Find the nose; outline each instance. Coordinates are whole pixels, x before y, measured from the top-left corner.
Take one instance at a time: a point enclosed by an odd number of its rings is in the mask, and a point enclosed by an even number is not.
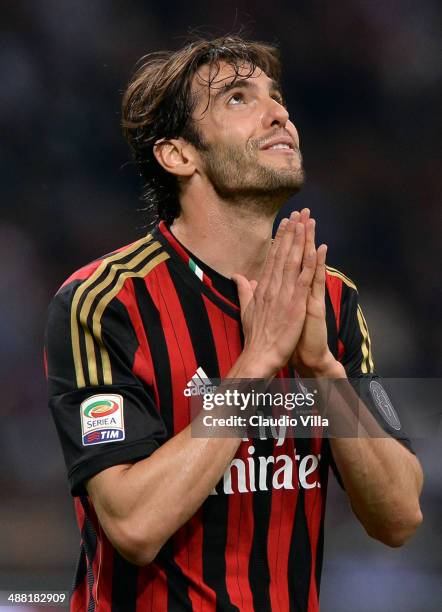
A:
[[[264,128],[276,127],[285,127],[285,126],[289,119],[289,114],[286,108],[276,100],[273,98],[269,98],[262,116],[262,122]]]

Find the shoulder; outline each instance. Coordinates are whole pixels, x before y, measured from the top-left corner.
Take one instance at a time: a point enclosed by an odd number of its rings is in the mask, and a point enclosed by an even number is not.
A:
[[[326,289],[337,320],[339,321],[346,304],[350,302],[357,302],[358,298],[358,292],[356,284],[349,277],[339,270],[330,266],[326,266]]]
[[[107,297],[107,302],[121,292],[128,285],[127,281],[136,277],[144,278],[160,263],[169,258],[161,243],[148,234],[148,235],[132,243],[100,257],[75,271],[65,280],[56,293],[50,305],[74,305],[85,300],[92,302],[106,293]]]
[[[357,287],[354,281],[341,271],[333,267],[326,265],[326,277],[327,285],[338,286],[345,287],[351,289],[357,293],[358,292]]]
[[[338,269],[327,266],[326,275],[327,289],[335,315],[338,334],[339,359],[344,365],[349,376],[356,376],[374,372],[374,365],[372,355],[370,337],[366,321],[359,302],[358,290],[354,281]]]
[[[60,389],[59,380],[54,381],[54,372],[65,372],[64,378],[73,386],[82,387],[89,383],[95,385],[101,380],[107,382],[112,379],[112,356],[118,353],[118,360],[131,364],[139,344],[136,330],[139,323],[138,305],[134,280],[137,276],[143,285],[147,275],[160,263],[169,257],[160,243],[149,235],[100,258],[74,272],[62,285],[53,298],[48,309],[45,336],[49,376],[52,380],[52,389]]]

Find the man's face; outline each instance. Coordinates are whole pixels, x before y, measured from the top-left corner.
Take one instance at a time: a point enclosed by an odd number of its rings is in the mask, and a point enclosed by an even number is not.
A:
[[[193,90],[197,95],[197,102],[192,118],[202,143],[198,150],[201,162],[200,172],[207,176],[217,193],[227,201],[245,203],[273,213],[278,211],[284,202],[301,188],[304,178],[297,130],[290,120],[276,84],[261,69],[256,69],[251,76],[248,64],[238,70],[239,76],[235,79],[235,69],[227,63],[221,63],[219,72],[211,84],[210,95],[207,83],[211,76],[209,66],[203,65],[194,77]]]

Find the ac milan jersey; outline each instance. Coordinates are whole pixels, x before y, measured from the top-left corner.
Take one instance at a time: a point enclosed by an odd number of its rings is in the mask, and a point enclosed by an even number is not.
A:
[[[76,272],[61,287],[50,306],[46,338],[46,351],[50,406],[63,449],[81,536],[81,546],[70,610],[179,612],[184,610],[314,612],[318,607],[322,558],[325,500],[329,467],[334,467],[328,442],[320,438],[300,439],[244,439],[222,479],[193,517],[168,540],[153,562],[143,568],[130,564],[113,548],[103,531],[84,485],[90,477],[111,466],[142,460],[190,424],[190,389],[199,378],[217,379],[225,377],[243,349],[240,312],[234,284],[191,256],[162,221],[149,236],[98,260]],[[353,283],[339,271],[328,267],[326,296],[328,339],[331,351],[344,365],[349,377],[371,379],[375,376],[369,335]],[[278,374],[284,378],[294,374],[285,369]]]

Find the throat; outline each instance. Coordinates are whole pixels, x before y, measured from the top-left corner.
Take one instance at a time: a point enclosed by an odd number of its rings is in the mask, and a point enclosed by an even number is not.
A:
[[[272,230],[272,222],[264,228],[254,224],[238,227],[238,219],[231,219],[232,224],[208,224],[203,228],[198,229],[194,227],[190,231],[176,220],[170,229],[173,234],[196,263],[200,267],[206,266],[212,271],[231,282],[232,274],[241,274],[250,280],[259,278],[269,248],[271,244]]]

